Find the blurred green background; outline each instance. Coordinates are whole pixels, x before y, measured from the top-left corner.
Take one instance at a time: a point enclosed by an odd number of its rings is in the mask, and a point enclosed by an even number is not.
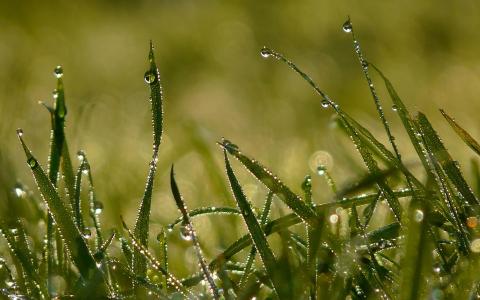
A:
[[[66,131],[72,155],[79,149],[85,150],[90,161],[99,199],[104,202],[103,225],[106,229],[118,226],[121,213],[132,227],[143,191],[152,147],[149,91],[142,78],[147,66],[148,41],[153,40],[164,89],[165,129],[152,208],[152,241],[160,228],[178,216],[169,188],[168,173],[170,164],[175,163],[178,182],[190,208],[211,205],[235,205],[226,185],[221,152],[214,142],[225,136],[271,169],[296,191],[300,191],[300,184],[306,174],[313,174],[312,162],[318,152],[338,182],[345,182],[364,172],[354,148],[331,124],[332,111],[321,107],[320,100],[306,83],[282,64],[270,59],[262,59],[258,51],[266,45],[284,54],[294,61],[346,110],[385,141],[385,136],[358,63],[353,53],[351,38],[340,29],[349,14],[366,56],[384,71],[412,111],[425,111],[442,135],[447,146],[466,168],[474,154],[462,144],[439,114],[438,108],[445,109],[476,137],[480,137],[478,118],[480,82],[480,4],[476,1],[202,1],[13,1],[1,0],[0,6],[0,218],[11,214],[11,202],[6,201],[17,179],[36,190],[15,134],[15,128],[23,127],[26,141],[45,167],[47,160],[50,123],[47,111],[36,103],[40,100],[51,103],[55,79],[52,72],[56,65],[63,65],[68,110]],[[209,258],[215,255],[244,230],[235,219],[217,216],[206,219],[197,225],[201,241],[214,245],[205,250]],[[407,160],[413,155],[378,76],[374,76],[389,118]],[[235,167],[249,197],[260,206],[265,190],[235,163]],[[314,177],[316,201],[328,201],[332,196],[323,180]],[[185,246],[174,235],[172,252]],[[226,229],[215,233],[213,227],[219,225]],[[192,253],[191,265],[184,268],[196,267]]]

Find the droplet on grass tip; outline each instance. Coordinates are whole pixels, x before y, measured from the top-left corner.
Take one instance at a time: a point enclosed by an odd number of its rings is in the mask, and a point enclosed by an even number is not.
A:
[[[320,176],[322,176],[326,174],[326,167],[323,165],[319,165],[317,168],[317,174]]]
[[[23,135],[23,129],[20,128],[19,127],[16,131],[18,137],[22,137]]]
[[[263,47],[260,52],[261,56],[264,58],[268,58],[272,55],[272,51],[269,49],[265,47]]]
[[[16,186],[14,189],[15,194],[18,198],[22,198],[24,197],[26,193],[20,186]]]
[[[94,213],[97,215],[99,215],[102,211],[104,207],[102,202],[98,201],[94,201],[93,206],[94,204]]]
[[[324,108],[328,108],[329,106],[329,102],[326,100],[322,100],[321,102],[321,106]]]
[[[54,70],[54,76],[57,78],[61,78],[63,75],[63,70],[62,66],[58,65],[60,66],[56,66]]]
[[[156,73],[151,70],[147,70],[144,75],[144,79],[147,84],[154,84],[152,83],[156,82],[157,78]]]
[[[85,153],[81,150],[80,149],[77,153],[77,157],[80,162],[82,162],[85,158]]]
[[[352,25],[349,17],[348,20],[344,22],[344,24],[342,26],[343,31],[347,33],[350,33],[352,30]]]
[[[183,240],[187,241],[191,241],[192,239],[192,234],[191,230],[188,225],[182,225],[180,228],[180,235]]]

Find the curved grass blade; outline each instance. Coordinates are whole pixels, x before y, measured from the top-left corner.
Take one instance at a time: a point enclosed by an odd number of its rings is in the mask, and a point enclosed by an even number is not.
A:
[[[246,198],[240,185],[230,165],[227,154],[226,148],[224,151],[224,156],[227,174],[232,190],[235,199],[239,209],[242,213],[243,218],[247,226],[251,238],[256,248],[259,253],[265,268],[268,277],[272,284],[275,291],[281,290],[281,284],[276,273],[276,259],[267,241],[266,236],[259,223],[253,211],[251,206]],[[280,299],[283,295],[278,295]]]
[[[98,271],[96,267],[95,262],[79,230],[74,223],[74,219],[62,200],[60,198],[55,188],[36,159],[32,154],[24,142],[22,137],[23,133],[20,129],[17,133],[25,153],[27,159],[27,163],[31,169],[36,182],[42,196],[53,218],[62,237],[66,247],[80,273],[86,281],[94,277]],[[104,282],[97,282],[98,286]]]
[[[183,224],[187,230],[186,235],[190,238],[193,243],[196,253],[200,265],[206,281],[208,282],[210,288],[209,290],[214,299],[219,299],[220,297],[218,289],[208,268],[197,238],[197,236],[190,219],[188,215],[187,209],[179,190],[174,176],[174,168],[172,164],[170,175],[171,188],[173,196],[177,206],[181,213],[183,217]]]
[[[185,297],[189,298],[198,299],[191,291],[184,287],[180,281],[174,276],[163,268],[160,262],[158,262],[150,252],[141,244],[139,240],[136,239],[134,235],[130,230],[122,218],[122,223],[124,228],[127,232],[132,241],[134,247],[150,264],[154,269],[162,273],[166,278],[167,276],[167,281],[168,285],[174,288],[179,292]],[[138,276],[136,273],[135,275],[137,278]]]
[[[478,155],[480,155],[480,144],[465,130],[451,117],[443,110],[441,108],[440,111],[447,121],[461,139]]]
[[[230,207],[201,207],[191,210],[188,214],[189,218],[194,218],[198,216],[211,215],[218,215],[222,214],[231,215],[241,215],[241,213],[238,209]],[[179,224],[183,221],[183,216],[181,216],[171,223],[167,225],[168,230],[173,230],[174,227]]]
[[[153,43],[150,41],[149,60],[150,66],[145,75],[145,80],[150,87],[150,99],[152,110],[153,140],[153,153],[147,178],[146,186],[136,220],[134,230],[134,235],[140,242],[142,246],[148,247],[149,223],[153,186],[157,163],[158,161],[158,153],[163,131],[163,114],[162,101],[163,103],[162,91],[160,83],[160,74],[155,62]],[[140,276],[144,276],[146,271],[146,262],[143,256],[136,249],[134,252],[132,265],[136,274]]]
[[[261,53],[265,57],[271,56],[280,61],[288,65],[293,70],[309,83],[318,95],[319,94],[322,98],[322,106],[326,107],[331,106],[343,122],[348,134],[355,145],[369,171],[374,175],[380,173],[380,169],[377,164],[367,146],[361,140],[357,131],[348,121],[339,105],[332,100],[328,95],[319,88],[307,74],[302,71],[292,62],[279,53],[267,48],[263,48]],[[385,181],[379,180],[377,184],[384,194],[387,202],[397,220],[401,221],[401,207],[399,202],[392,190]]]
[[[238,147],[229,141],[224,139],[219,145],[226,151],[237,159],[261,182],[291,209],[304,221],[314,226],[317,224],[317,214],[309,207],[305,203],[300,197],[294,193],[270,171],[255,160],[251,159],[239,151]]]

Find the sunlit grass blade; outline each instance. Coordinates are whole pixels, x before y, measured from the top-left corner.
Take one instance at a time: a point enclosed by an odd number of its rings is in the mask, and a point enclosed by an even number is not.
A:
[[[74,218],[75,218],[75,222],[80,231],[83,233],[85,229],[85,224],[83,218],[81,204],[81,198],[82,176],[86,167],[86,163],[84,160],[85,155],[84,155],[83,151],[79,151],[77,154],[81,162],[77,170],[75,178],[74,190],[73,199],[73,206],[72,206]]]
[[[440,111],[447,121],[457,134],[477,155],[480,155],[480,144],[465,130],[451,117],[443,110],[441,108]]]
[[[96,233],[96,245],[98,250],[104,242],[103,239],[103,235],[101,230],[99,216],[103,210],[103,203],[97,200],[94,186],[92,172],[91,167],[84,152],[83,152],[83,159],[82,163],[84,166],[83,173],[87,175],[88,180],[89,184],[89,189],[88,193],[89,197],[89,206],[90,210],[89,213],[93,223]]]
[[[241,215],[241,213],[237,208],[229,207],[202,207],[194,209],[193,209],[188,212],[188,214],[189,218],[193,218],[201,216],[216,215]],[[171,223],[167,225],[168,230],[173,230],[174,227],[179,224],[183,221],[183,217],[181,216]]]
[[[480,201],[476,198],[468,184],[464,178],[457,162],[453,160],[435,131],[424,114],[420,113],[418,115],[418,122],[427,145],[430,151],[434,156],[456,188],[466,201],[471,205],[479,205]]]
[[[208,282],[210,292],[215,300],[220,298],[217,287],[214,281],[211,273],[208,268],[204,257],[195,231],[190,219],[188,215],[187,209],[179,190],[177,184],[175,180],[174,172],[174,168],[172,164],[170,175],[171,188],[177,207],[180,211],[183,217],[183,226],[185,226],[186,232],[183,233],[187,238],[191,240],[195,249],[198,260],[206,281]]]
[[[162,229],[162,231],[158,234],[157,239],[158,240],[160,244],[161,254],[162,255],[161,259],[162,265],[166,272],[168,272],[169,271],[168,266],[169,268],[168,261],[168,239],[166,230]],[[165,288],[168,286],[167,281],[167,277],[164,276],[164,282]]]
[[[65,206],[64,202],[60,198],[54,186],[47,176],[37,160],[32,154],[24,142],[22,137],[23,133],[20,129],[17,132],[26,156],[28,165],[31,169],[36,182],[42,196],[56,224],[57,228],[60,232],[70,255],[74,263],[78,268],[80,273],[85,280],[91,279],[98,271],[96,268],[95,262],[80,232],[74,223],[74,219],[70,212]],[[101,286],[101,281],[96,284]]]
[[[276,273],[276,259],[267,241],[266,236],[259,223],[253,211],[251,206],[246,198],[240,185],[230,165],[227,155],[227,151],[225,148],[224,152],[225,162],[227,174],[232,190],[235,199],[239,209],[242,213],[243,218],[247,226],[251,238],[261,258],[270,281],[272,282],[274,290],[278,291],[282,283],[278,281],[278,277]],[[277,295],[280,297],[283,295]]]
[[[258,251],[256,249],[253,245],[247,259],[243,275],[242,276],[239,281],[239,284],[240,288],[244,287],[251,272],[252,267],[255,259],[256,252]],[[267,223],[270,212],[272,202],[273,198],[273,192],[270,191],[267,196],[266,199],[260,218],[260,225],[263,226]]]
[[[145,81],[150,86],[150,98],[152,113],[153,137],[153,153],[147,178],[146,186],[140,206],[134,228],[134,234],[143,246],[148,247],[149,227],[150,210],[154,179],[158,160],[158,153],[163,131],[163,104],[162,89],[160,83],[160,74],[155,62],[153,43],[150,41],[149,58],[149,68],[146,72],[144,77]],[[144,276],[146,271],[146,262],[143,256],[135,249],[132,263],[135,273],[140,276]]]
[[[270,171],[255,160],[251,159],[239,151],[238,147],[227,140],[223,140],[220,144],[224,150],[236,158],[259,180],[282,201],[298,215],[301,219],[314,226],[317,224],[317,214],[309,207],[305,203],[300,197],[294,193]]]
[[[188,298],[191,297],[196,300],[197,298],[191,291],[184,287],[180,281],[174,276],[168,272],[162,267],[161,263],[157,261],[153,255],[141,244],[139,240],[137,240],[126,224],[122,218],[122,223],[124,228],[128,233],[134,247],[150,264],[154,269],[162,273],[166,278],[167,276],[167,281],[168,285],[172,287],[176,290],[182,293],[183,296]],[[135,275],[137,278],[138,276],[136,273]]]
[[[22,224],[19,219],[12,223],[13,226],[9,226],[3,222],[0,222],[0,226],[1,232],[5,238],[11,254],[14,258],[18,260],[21,267],[21,269],[17,269],[17,276],[21,276],[28,292],[28,295],[33,298],[48,298],[48,291],[44,281],[38,276],[37,268],[38,268],[36,257],[34,255],[31,251],[28,244],[26,234]]]
[[[322,97],[322,107],[332,107],[340,118],[346,129],[348,134],[355,145],[369,171],[374,175],[380,173],[380,169],[377,164],[367,146],[362,142],[356,129],[349,123],[339,105],[335,102],[324,92],[319,88],[307,74],[302,71],[292,62],[279,53],[267,48],[263,48],[261,54],[265,57],[272,57],[286,64],[304,79],[315,91],[318,94]],[[400,204],[391,189],[385,181],[379,180],[377,184],[384,194],[387,201],[396,219],[400,222],[402,213]]]

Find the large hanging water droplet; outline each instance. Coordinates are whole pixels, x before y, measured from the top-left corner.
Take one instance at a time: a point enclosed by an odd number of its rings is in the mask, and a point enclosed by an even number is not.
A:
[[[81,150],[80,149],[77,153],[77,157],[80,162],[82,162],[85,158],[85,153]]]
[[[329,221],[331,224],[335,224],[338,223],[339,219],[339,216],[336,214],[332,214],[331,216],[330,214]]]
[[[320,177],[321,176],[325,175],[326,171],[326,167],[323,165],[319,165],[317,168],[317,173]]]
[[[352,25],[350,19],[350,17],[342,26],[343,31],[347,33],[350,33],[352,30]]]
[[[147,70],[144,75],[144,79],[147,84],[152,84],[156,82],[157,78],[156,73],[151,70]]]
[[[27,163],[32,169],[36,167],[38,163],[35,158],[32,157],[28,159]]]
[[[392,109],[393,111],[397,111],[398,109],[398,107],[394,104],[393,106],[392,104]]]
[[[263,47],[260,52],[261,56],[264,58],[268,58],[273,54],[271,50],[265,47]]]
[[[83,233],[82,233],[84,238],[87,239],[91,238],[92,234],[91,230],[89,228],[85,228],[83,231]]]
[[[191,241],[192,239],[192,232],[190,226],[186,225],[182,225],[180,228],[180,235],[183,240],[187,241]]]
[[[325,100],[322,100],[321,102],[321,106],[324,108],[328,108],[329,106],[329,101]]]
[[[102,211],[104,207],[103,203],[99,201],[94,201],[93,203],[94,209],[94,213],[97,215],[99,215]]]
[[[15,195],[19,198],[23,198],[26,194],[26,193],[22,187],[21,185],[17,185],[14,189],[14,191]]]
[[[414,214],[414,220],[417,222],[422,222],[424,218],[424,214],[422,210],[419,210],[417,209]]]
[[[57,78],[61,78],[63,75],[63,70],[62,66],[58,65],[60,66],[55,67],[54,72],[54,76]]]
[[[19,127],[16,131],[18,137],[22,137],[23,135],[23,129],[20,128]]]

